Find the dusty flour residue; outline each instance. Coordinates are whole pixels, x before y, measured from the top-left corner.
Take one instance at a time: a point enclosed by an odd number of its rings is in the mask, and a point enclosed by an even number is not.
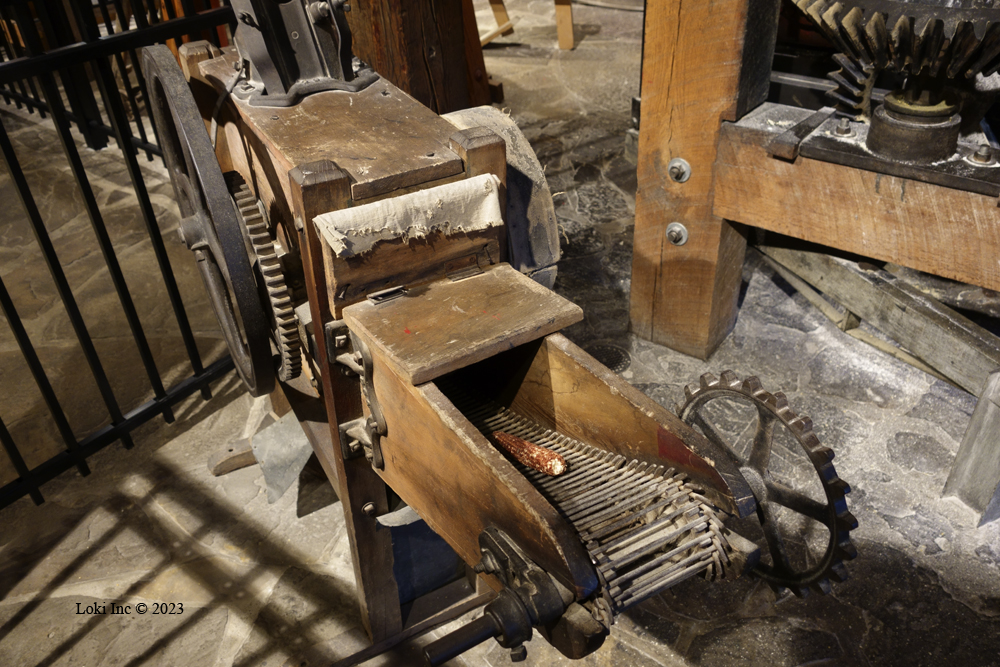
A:
[[[360,206],[322,214],[313,220],[318,230],[338,257],[358,256],[371,250],[378,242],[386,240],[423,238],[436,231],[446,234],[466,233],[503,225],[498,196],[499,179],[495,175],[485,174],[480,176]]]

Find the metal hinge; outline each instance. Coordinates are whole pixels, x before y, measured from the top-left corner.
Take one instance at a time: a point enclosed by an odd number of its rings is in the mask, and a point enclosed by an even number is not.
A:
[[[359,376],[361,392],[369,411],[369,417],[362,416],[338,425],[343,458],[349,460],[364,455],[376,470],[384,470],[384,460],[381,448],[381,438],[387,434],[387,426],[375,393],[373,381],[373,366],[371,354],[367,345],[352,332],[351,333],[342,319],[328,323],[325,327],[328,357],[331,357],[349,373]]]

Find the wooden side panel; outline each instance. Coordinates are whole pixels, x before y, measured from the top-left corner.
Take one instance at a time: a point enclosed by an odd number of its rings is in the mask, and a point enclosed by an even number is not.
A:
[[[781,128],[759,123],[747,125],[725,125],[720,136],[714,206],[715,214],[772,231],[1000,291],[1000,217],[995,198],[800,157],[791,162],[770,158],[763,147]]]
[[[389,430],[381,445],[386,465],[380,476],[468,563],[475,564],[481,557],[477,536],[491,523],[506,532],[541,566],[581,597],[588,595],[597,587],[597,581],[588,557],[576,533],[527,480],[477,431],[432,382],[416,387],[394,373],[378,354],[374,354],[374,387]],[[366,343],[375,351],[371,339]]]
[[[364,458],[345,461],[338,448],[319,457],[333,463],[336,472],[331,477],[342,503],[347,524],[363,622],[374,643],[401,632],[402,624],[398,591],[393,575],[391,537],[389,531],[379,531],[374,516],[368,516],[361,510],[366,503],[375,503],[376,515],[389,512],[386,487]],[[350,202],[349,178],[330,161],[299,165],[290,175],[294,215],[301,234],[300,242],[313,323],[317,333],[316,348],[317,363],[322,370],[323,393],[330,430],[329,446],[336,447],[340,441],[338,424],[361,415],[360,393],[357,381],[344,375],[330,361],[322,332],[324,324],[332,320],[322,256],[321,242],[311,222],[318,213],[348,206]]]
[[[753,507],[752,493],[726,458],[714,454],[708,441],[673,414],[630,385],[560,334],[552,334],[545,339],[512,402],[511,409],[555,430],[597,447],[643,461],[674,466],[702,482],[709,496],[722,507],[742,516]]]
[[[352,4],[352,11],[346,15],[352,31],[354,53],[393,83],[436,112],[443,113],[471,106],[466,48],[463,0],[368,0]]]
[[[638,184],[630,314],[633,331],[639,336],[705,359],[727,334],[734,322],[745,242],[744,234],[711,212],[716,145],[721,121],[735,117],[740,109],[741,92],[754,88],[740,83],[748,0],[723,0],[707,3],[666,0],[647,3],[642,88],[642,114],[637,167]],[[674,246],[665,239],[666,225],[675,221],[686,225],[690,237],[684,246]],[[682,183],[673,181],[667,171],[671,158],[682,158],[691,165],[690,179]]]

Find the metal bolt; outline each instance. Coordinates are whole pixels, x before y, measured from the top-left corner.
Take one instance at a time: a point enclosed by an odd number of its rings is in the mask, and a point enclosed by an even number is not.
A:
[[[992,150],[988,144],[981,144],[975,153],[971,156],[974,161],[979,163],[986,164],[992,161]]]
[[[334,340],[336,348],[342,348],[346,347],[347,343],[347,335],[337,335]]]
[[[850,120],[847,118],[841,118],[837,126],[834,131],[839,136],[850,136],[854,134],[854,131],[850,124]]]
[[[679,184],[685,182],[690,178],[691,172],[691,168],[688,162],[681,158],[673,158],[668,164],[668,174],[671,179]]]
[[[666,229],[666,237],[670,243],[677,246],[684,245],[688,239],[688,232],[686,228],[682,223],[676,222],[671,222]]]
[[[527,656],[527,652],[526,647],[522,644],[517,646],[510,649],[510,658],[511,662],[521,662],[526,660]]]
[[[313,22],[319,22],[330,16],[331,10],[329,4],[324,1],[322,2],[317,2],[311,3],[308,7],[308,11]]]
[[[356,440],[352,440],[348,445],[351,452],[354,453],[359,452],[362,446],[360,442]]]
[[[373,516],[377,510],[373,502],[367,502],[362,508],[362,512],[367,516]]]

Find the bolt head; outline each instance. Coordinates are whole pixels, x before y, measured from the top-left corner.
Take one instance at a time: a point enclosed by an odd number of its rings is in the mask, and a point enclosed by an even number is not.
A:
[[[690,178],[691,172],[691,166],[682,158],[673,158],[668,164],[667,172],[669,177],[674,181],[678,183],[684,183]]]
[[[971,157],[976,162],[984,164],[991,162],[993,158],[990,146],[986,144],[982,144]]]
[[[362,506],[362,512],[367,516],[373,516],[376,511],[375,503],[369,502]]]
[[[512,662],[521,662],[526,660],[527,656],[527,651],[526,647],[522,644],[517,646],[510,649],[510,658]]]

